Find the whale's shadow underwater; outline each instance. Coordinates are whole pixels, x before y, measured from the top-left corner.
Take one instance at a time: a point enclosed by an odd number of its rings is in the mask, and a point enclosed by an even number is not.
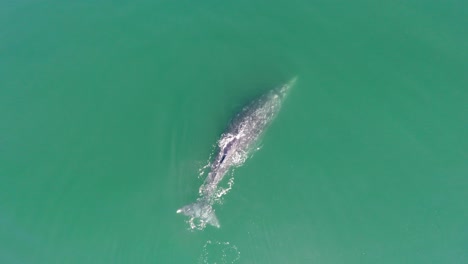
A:
[[[176,211],[190,217],[192,224],[194,219],[198,221],[201,230],[208,224],[219,228],[220,224],[215,214],[213,206],[216,196],[216,192],[218,185],[231,168],[236,167],[241,165],[253,151],[257,141],[278,113],[284,100],[292,86],[296,83],[296,77],[287,83],[266,93],[259,98],[248,105],[233,119],[228,128],[221,136],[218,142],[218,152],[210,167],[210,170],[204,182],[199,189],[199,197],[196,202],[185,206]]]

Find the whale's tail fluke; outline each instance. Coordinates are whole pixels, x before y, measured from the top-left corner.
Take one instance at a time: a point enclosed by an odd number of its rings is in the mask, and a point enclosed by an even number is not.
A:
[[[210,203],[207,202],[203,200],[198,200],[197,202],[187,205],[177,210],[177,213],[180,213],[190,217],[195,218],[203,225],[209,224],[218,228],[220,227],[219,221],[218,220],[215,214],[215,212]]]

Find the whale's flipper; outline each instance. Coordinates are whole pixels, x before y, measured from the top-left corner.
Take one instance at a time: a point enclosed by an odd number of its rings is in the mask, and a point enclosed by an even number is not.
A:
[[[215,214],[215,212],[210,204],[204,201],[198,201],[192,204],[188,205],[187,205],[177,210],[177,213],[181,213],[187,216],[197,218],[204,223],[207,223],[218,228],[220,227],[219,221],[218,220]]]

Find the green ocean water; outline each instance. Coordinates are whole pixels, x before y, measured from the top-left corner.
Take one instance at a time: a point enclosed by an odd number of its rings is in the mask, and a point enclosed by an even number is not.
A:
[[[256,1],[53,1],[19,1],[0,2],[0,263],[307,263],[468,263],[468,74],[468,3],[463,1]],[[197,176],[215,150],[214,145],[230,120],[244,105],[268,90],[299,76],[276,120],[263,137],[260,150],[234,173],[234,187],[215,208],[222,228],[189,231],[186,218],[175,213],[179,207],[195,200],[203,179]]]

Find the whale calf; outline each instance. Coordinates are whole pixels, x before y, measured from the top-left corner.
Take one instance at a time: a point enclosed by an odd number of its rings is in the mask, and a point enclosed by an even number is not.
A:
[[[177,210],[177,212],[198,220],[202,228],[208,224],[219,228],[220,225],[213,208],[213,205],[217,196],[216,192],[218,185],[231,168],[240,166],[248,157],[253,151],[261,135],[272,121],[279,111],[284,100],[290,89],[295,83],[297,78],[293,78],[291,81],[275,89],[271,90],[245,107],[231,122],[227,130],[223,133],[218,141],[218,153],[210,166],[210,170],[204,182],[199,189],[199,197],[196,202],[185,206]]]

